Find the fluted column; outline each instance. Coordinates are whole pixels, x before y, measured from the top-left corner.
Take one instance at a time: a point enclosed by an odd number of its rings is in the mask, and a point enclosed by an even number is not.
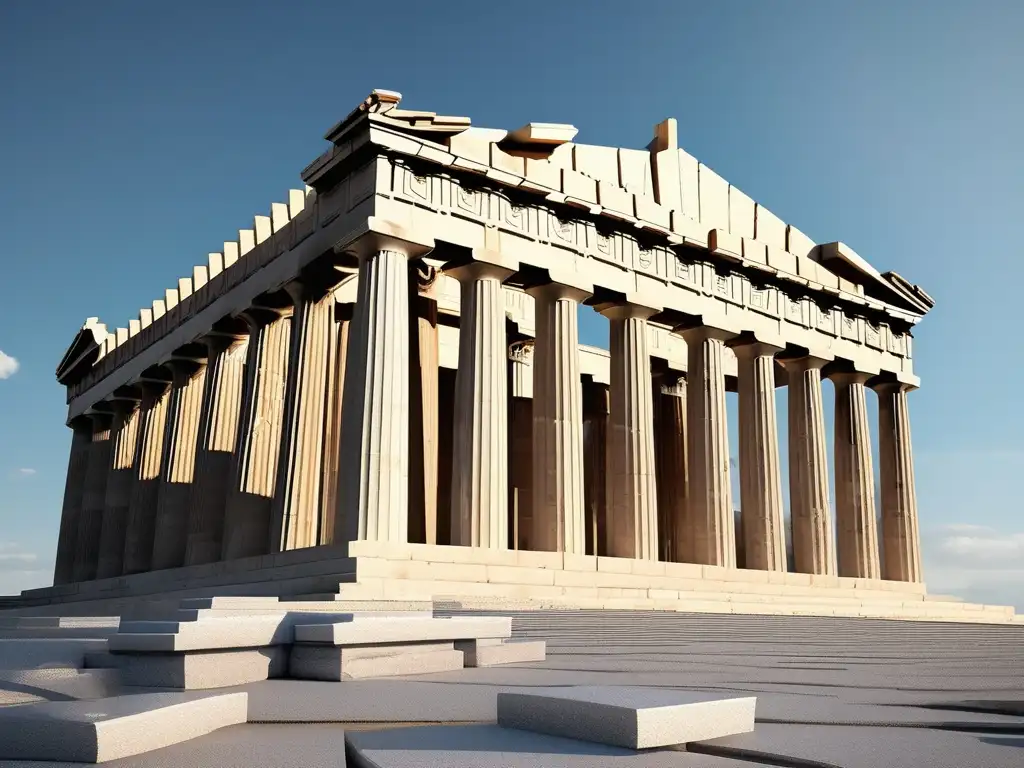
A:
[[[326,378],[324,453],[322,464],[322,491],[320,517],[320,545],[334,544],[336,530],[339,543],[343,540],[345,527],[337,518],[338,504],[338,477],[340,465],[342,406],[344,381],[348,342],[354,305],[350,303],[335,304],[328,349],[329,361]]]
[[[659,519],[659,532],[664,560],[681,562],[689,536],[685,526],[688,488],[688,478],[686,435],[687,381],[677,374],[673,377],[664,380],[655,389],[658,401],[657,414],[658,501],[661,512]]]
[[[410,426],[410,465],[409,540],[413,543],[437,544],[438,480],[438,412],[439,352],[437,302],[432,293],[438,273],[434,267],[414,261],[410,266]]]
[[[448,271],[461,282],[460,337],[455,409],[452,493],[452,544],[496,548],[508,548],[508,460],[507,349],[502,281],[512,273],[510,269],[482,262],[475,262]]]
[[[687,442],[689,481],[686,531],[690,540],[684,556],[684,561],[732,568],[736,566],[735,524],[731,493],[727,420],[723,361],[725,341],[733,335],[715,328],[703,326],[682,332],[688,348],[687,393]]]
[[[233,482],[226,504],[223,552],[223,560],[267,554],[269,549],[272,504],[276,490],[277,468],[281,439],[291,323],[291,318],[282,312],[255,308],[248,316],[250,331],[243,403],[239,421],[236,462],[233,471]]]
[[[54,585],[67,583],[73,580],[77,533],[82,507],[82,503],[93,431],[92,422],[88,417],[78,417],[71,422],[72,438],[59,531],[54,573]]]
[[[899,383],[887,383],[874,386],[879,398],[879,430],[883,543],[882,577],[891,581],[922,582],[919,529],[910,426],[907,399],[907,394],[911,386]]]
[[[536,337],[533,361],[533,439],[532,443],[533,519],[532,548],[539,550],[585,554],[582,387],[580,377],[578,321],[578,302],[591,294],[577,288],[557,283],[550,283],[527,291],[535,298],[535,317]]]
[[[185,558],[186,565],[205,564],[219,560],[222,552],[226,502],[232,480],[232,467],[235,461],[239,417],[243,393],[247,340],[217,335],[206,339],[208,358],[197,445],[195,479],[191,489],[189,527]]]
[[[169,396],[164,441],[164,454],[162,464],[162,483],[157,507],[152,562],[152,570],[179,567],[184,564],[189,528],[189,510],[195,466],[206,370],[206,364],[174,359],[170,364],[173,378]]]
[[[801,357],[784,361],[789,377],[789,389],[788,398],[790,499],[795,567],[798,572],[814,574],[836,575],[835,551],[830,509],[826,438],[821,387],[821,369],[826,361],[812,357]]]
[[[609,556],[641,559],[657,559],[657,492],[655,474],[652,393],[647,320],[655,310],[631,304],[600,307],[601,314],[609,319],[610,343],[610,401],[608,431],[608,496]]]
[[[128,574],[151,571],[157,506],[159,502],[164,436],[169,390],[166,382],[147,382],[142,385],[142,398],[139,411],[136,444],[136,454],[134,460],[135,474],[127,518],[123,564],[123,573]]]
[[[342,412],[342,444],[338,485],[338,515],[345,526],[346,540],[408,541],[409,423],[409,335],[408,254],[394,250],[382,250],[360,256],[358,296],[346,362]]]
[[[607,383],[589,382],[583,387],[584,407],[584,425],[583,430],[585,465],[585,502],[587,510],[587,555],[606,555],[608,547],[607,514],[607,432],[610,402],[609,389]]]
[[[136,478],[135,460],[137,447],[139,413],[138,402],[133,400],[116,400],[113,404],[114,412],[111,433],[111,470],[107,479],[97,572],[97,578],[119,577],[123,571],[125,539],[130,501]]]
[[[83,489],[82,504],[76,535],[72,582],[95,579],[98,558],[106,484],[110,467],[110,439],[111,415],[103,413],[89,414],[92,421],[92,430]]]
[[[836,508],[838,548],[837,552],[838,574],[844,576],[876,579],[880,577],[880,569],[870,431],[867,416],[865,383],[870,376],[862,373],[846,372],[831,374],[835,390],[834,464],[835,468]]]
[[[269,546],[272,552],[316,546],[318,537],[325,417],[329,340],[333,324],[334,296],[293,282],[289,289],[294,302],[282,440],[272,515]]]
[[[521,339],[511,343],[508,348],[509,440],[509,492],[508,496],[510,536],[511,546],[516,549],[533,550],[533,410],[534,406],[533,391],[534,339]]]
[[[774,356],[782,349],[765,343],[754,342],[734,347],[738,362],[739,414],[739,452],[741,527],[743,535],[744,566],[749,569],[785,572],[787,568],[779,449],[775,393]]]

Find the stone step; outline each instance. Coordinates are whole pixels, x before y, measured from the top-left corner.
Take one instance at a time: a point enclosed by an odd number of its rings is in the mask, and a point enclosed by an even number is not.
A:
[[[0,708],[0,758],[7,760],[60,761],[94,763],[129,757],[205,735],[223,727],[247,722],[247,693],[237,693],[200,697],[171,693],[150,693],[88,701],[61,701]]]
[[[299,625],[295,627],[295,642],[331,645],[362,645],[376,643],[392,643],[461,640],[484,638],[507,638],[511,636],[511,619],[504,617],[459,617],[455,618],[409,618],[375,619],[329,624]]]

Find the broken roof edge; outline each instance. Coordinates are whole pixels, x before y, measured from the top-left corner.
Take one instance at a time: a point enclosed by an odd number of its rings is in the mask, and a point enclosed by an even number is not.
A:
[[[103,346],[109,334],[106,325],[100,322],[98,317],[89,317],[85,321],[66,351],[56,369],[55,375],[59,383],[67,385],[74,374],[85,360],[89,358],[86,371],[100,355]]]

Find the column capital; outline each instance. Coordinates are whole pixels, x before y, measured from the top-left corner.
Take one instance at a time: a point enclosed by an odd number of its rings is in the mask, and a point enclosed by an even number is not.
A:
[[[750,358],[770,356],[773,357],[783,351],[784,347],[752,339],[750,339],[728,344],[738,358]]]
[[[869,380],[867,383],[869,387],[879,394],[908,393],[917,389],[917,386],[904,382],[888,379],[875,377]]]
[[[629,301],[610,301],[593,305],[595,310],[603,316],[611,320],[640,319],[645,321],[660,311],[660,309]]]
[[[408,258],[417,258],[433,250],[437,245],[432,237],[424,238],[412,229],[387,219],[375,216],[371,216],[366,219],[366,228],[356,232],[350,239],[339,241],[332,247],[335,255],[347,254],[356,257],[361,262],[379,252],[386,251],[398,253]]]
[[[856,371],[834,371],[826,373],[826,377],[832,381],[834,385],[839,386],[861,385],[865,384],[872,378],[872,374]]]
[[[576,281],[568,282],[553,279],[548,282],[527,288],[525,292],[537,300],[546,298],[553,301],[566,300],[581,302],[593,295],[593,286],[586,287],[582,282],[576,284]]]
[[[517,271],[510,266],[486,261],[472,261],[467,263],[446,267],[445,273],[453,277],[462,283],[477,280],[492,279],[503,282]]]
[[[831,361],[827,359],[812,355],[803,355],[799,356],[783,357],[777,359],[788,372],[798,372],[808,370],[820,370]]]
[[[737,334],[731,331],[706,325],[697,326],[679,329],[672,331],[677,335],[681,336],[687,343],[700,343],[706,340],[714,340],[725,342],[735,338]]]

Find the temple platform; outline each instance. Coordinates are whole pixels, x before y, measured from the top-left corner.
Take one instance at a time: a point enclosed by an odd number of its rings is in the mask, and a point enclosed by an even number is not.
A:
[[[444,605],[484,609],[609,609],[742,614],[862,617],[1001,624],[1024,623],[1011,606],[969,604],[955,597],[927,594],[925,584],[818,575],[724,568],[703,565],[529,551],[357,541],[346,547],[318,547],[275,554],[26,591],[4,615],[98,615],[145,618],[176,608],[182,598],[209,598],[228,595],[277,597],[283,602],[319,603],[317,611],[330,606],[335,610],[389,609],[405,610]]]

